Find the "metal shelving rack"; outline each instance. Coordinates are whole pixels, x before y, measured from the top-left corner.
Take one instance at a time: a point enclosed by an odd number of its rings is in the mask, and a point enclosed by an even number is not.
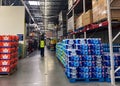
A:
[[[120,7],[111,7],[111,3],[115,0],[107,0],[107,11],[108,9],[107,13],[108,11],[108,16],[106,17],[108,17],[106,21],[101,22],[97,24],[91,24],[87,26],[79,28],[80,29],[75,30],[75,29],[67,34],[72,35],[73,35],[73,38],[75,38],[74,34],[75,35],[77,33],[84,33],[84,38],[86,38],[86,33],[87,31],[97,29],[101,27],[108,26],[108,35],[109,39],[110,51],[111,70],[110,72],[111,74],[111,84],[112,86],[116,86],[115,82],[115,78],[120,78],[120,77],[115,77],[114,73],[115,74],[119,69],[120,71],[120,67],[118,67],[115,71],[114,69],[114,65],[113,50],[113,42],[117,39],[120,34],[120,32],[118,32],[118,33],[114,38],[112,35],[112,26],[111,13],[111,9],[120,9]],[[68,15],[72,12],[73,17],[74,15],[74,8],[78,5],[76,4],[80,3],[81,0],[77,0],[77,1],[73,3],[73,5],[69,11],[68,11],[67,15],[67,19],[68,19]],[[83,12],[87,11],[86,10],[85,5],[85,1],[87,0],[83,0]]]

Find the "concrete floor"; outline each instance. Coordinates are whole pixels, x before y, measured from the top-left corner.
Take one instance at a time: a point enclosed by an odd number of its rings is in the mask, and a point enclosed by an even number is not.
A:
[[[87,83],[81,82],[73,83],[69,83],[69,82],[65,75],[62,67],[56,58],[54,52],[53,52],[46,50],[45,55],[45,59],[41,59],[39,53],[39,51],[34,52],[33,54],[26,58],[19,61],[18,70],[18,71],[13,74],[13,75],[5,77],[0,77],[0,86],[111,86],[110,83],[101,83],[97,82]]]

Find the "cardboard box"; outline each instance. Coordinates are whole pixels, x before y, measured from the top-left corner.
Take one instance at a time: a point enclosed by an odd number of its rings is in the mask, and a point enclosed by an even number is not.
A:
[[[120,0],[113,0],[113,2],[111,4],[112,7],[120,7]]]
[[[0,54],[0,59],[8,60],[14,58],[14,54]]]
[[[92,10],[88,10],[83,16],[83,24],[84,26],[89,24],[93,23],[93,17]]]
[[[118,9],[114,10],[111,10],[111,16],[113,20],[116,19],[120,20],[120,9],[116,10]]]
[[[99,13],[98,9],[99,11],[98,2],[97,0],[92,0],[92,4],[93,10],[92,8],[93,16],[93,22],[95,22],[99,20]]]
[[[6,67],[8,66],[4,67],[0,67],[0,74],[2,72],[7,73],[5,72],[9,73],[11,69],[11,67]]]
[[[97,22],[103,19],[107,18],[107,1],[105,0],[93,0],[92,4],[93,8],[93,22]]]
[[[93,12],[93,21],[94,23],[102,20],[107,19],[107,0],[93,0],[92,4],[93,8],[92,10]],[[120,19],[120,10],[111,10],[111,15],[112,19]],[[114,0],[111,6],[117,7],[115,6],[120,6],[120,0]]]
[[[83,18],[84,14],[83,14],[79,15],[79,16],[76,20],[76,29],[77,29],[83,26],[83,23],[84,19]]]
[[[12,63],[13,65],[14,59],[10,60],[0,60],[0,66],[10,66]]]

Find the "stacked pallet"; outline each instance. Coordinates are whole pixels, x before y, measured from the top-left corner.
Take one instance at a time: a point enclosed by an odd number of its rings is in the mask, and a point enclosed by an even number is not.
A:
[[[93,23],[93,17],[92,10],[89,10],[85,13],[83,13],[76,18],[76,29],[77,29],[84,26],[88,25]]]
[[[93,22],[97,22],[103,19],[107,18],[107,1],[105,0],[92,0],[93,14]]]
[[[83,27],[83,20],[84,22],[83,15],[85,14],[80,14],[76,19],[76,27],[75,25],[76,29],[77,29],[81,27]]]
[[[103,44],[103,52],[104,50],[103,57],[103,63],[105,70],[104,68],[105,72],[105,76],[106,74],[105,79],[107,81],[111,81],[110,73],[111,67],[110,56],[109,45],[107,44]],[[114,61],[114,68],[117,69],[120,65],[120,51],[119,47],[116,46],[120,46],[119,44],[114,44],[113,47],[114,57],[113,55]],[[120,76],[120,71],[119,71],[115,73],[115,76]]]
[[[17,69],[18,57],[18,37],[17,36],[7,35],[1,35],[0,38],[0,74],[11,74],[14,70],[15,72],[16,67]]]
[[[85,26],[93,23],[93,17],[92,10],[88,10],[85,14],[84,12],[83,21],[83,25]]]
[[[75,25],[76,29],[77,29],[84,26],[83,23],[84,19],[83,15],[84,17],[84,14],[80,14],[76,19],[76,27]]]
[[[58,53],[62,53],[62,54],[63,55],[60,55],[60,58],[58,54],[57,56],[59,59],[62,58],[66,59],[64,60],[65,66],[65,72],[70,81],[70,82],[74,82],[78,80],[90,81],[91,80],[95,79],[99,81],[103,81],[104,79],[104,71],[102,63],[102,50],[101,41],[100,39],[96,39],[92,38],[94,39],[69,39],[63,40],[63,41],[60,45],[56,45],[62,47],[61,51]],[[61,52],[65,52],[63,53]],[[58,50],[58,47],[57,48]]]
[[[65,59],[66,58],[65,53],[65,49],[63,45],[63,43],[57,43],[56,48],[56,55],[63,65],[65,68],[66,64]]]
[[[93,10],[92,8],[93,14],[93,21],[94,23],[100,21],[105,20],[103,19],[107,19],[107,0],[92,0],[92,4]],[[120,20],[120,16],[119,13],[120,15],[120,10],[118,9],[112,9],[111,12],[111,16],[112,20],[116,20],[114,19],[119,20]],[[117,6],[119,7],[120,5],[119,4],[119,0],[113,0],[113,4],[112,2],[111,7],[113,7],[113,8]]]

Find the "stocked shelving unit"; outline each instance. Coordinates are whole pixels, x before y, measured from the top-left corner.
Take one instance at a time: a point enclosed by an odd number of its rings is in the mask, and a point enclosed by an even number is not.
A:
[[[92,1],[94,0],[71,0],[71,2],[68,2],[72,5],[69,5],[68,9],[69,8],[67,15],[67,21],[68,21],[67,25],[68,27],[67,26],[68,30],[68,38],[77,38],[78,36],[84,38],[82,37],[87,38],[87,33],[94,32],[96,30],[102,30],[100,29],[104,30],[108,29],[109,47],[110,45],[110,53],[111,69],[111,84],[114,86],[115,86],[115,78],[119,78],[120,77],[116,77],[114,76],[115,72],[117,72],[120,68],[119,66],[114,72],[114,66],[113,51],[113,42],[117,39],[120,34],[120,32],[116,33],[118,34],[113,37],[112,30],[114,28],[119,28],[120,26],[120,18],[118,19],[119,18],[115,19],[117,18],[112,19],[111,16],[111,10],[116,10],[120,9],[120,6],[117,4],[113,2],[118,2],[119,4],[119,0],[106,0],[107,4],[106,3],[107,7],[106,5],[107,9],[107,17],[95,22],[90,23],[86,25],[81,26],[77,28],[75,26],[75,19],[76,21],[75,17],[77,17],[74,15],[79,14],[85,13],[89,10],[92,9]],[[71,23],[69,23],[69,22],[73,22]],[[113,21],[114,20],[116,21]],[[71,25],[73,26],[70,26]]]

